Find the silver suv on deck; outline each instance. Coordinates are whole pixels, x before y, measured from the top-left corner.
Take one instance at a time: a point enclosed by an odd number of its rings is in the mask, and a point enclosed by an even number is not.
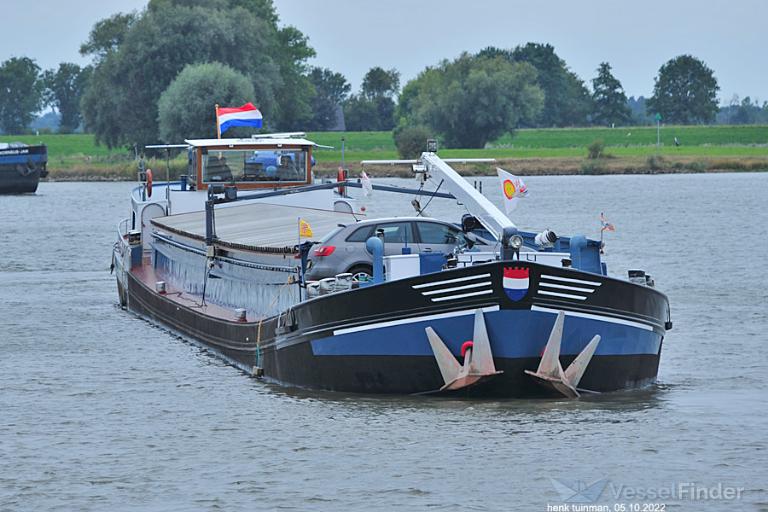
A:
[[[347,272],[357,275],[362,274],[372,275],[372,256],[366,249],[365,244],[368,238],[375,236],[379,231],[383,233],[385,256],[402,254],[403,248],[409,247],[414,254],[425,253],[452,254],[456,248],[476,244],[485,245],[489,242],[470,233],[465,233],[454,224],[434,219],[421,217],[398,217],[367,220],[345,226],[340,226],[323,237],[310,253],[311,265],[305,277],[309,280],[317,280]]]

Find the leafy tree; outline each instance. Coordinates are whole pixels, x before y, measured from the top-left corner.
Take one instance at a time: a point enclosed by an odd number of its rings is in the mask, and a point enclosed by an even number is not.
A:
[[[25,57],[13,57],[0,64],[0,127],[5,133],[16,134],[24,132],[32,121],[35,113],[42,107],[42,82],[40,78],[40,69],[33,59]]]
[[[554,47],[548,44],[528,43],[513,50],[501,50],[493,47],[482,50],[478,56],[493,57],[502,57],[512,62],[523,62],[528,63],[535,67],[538,72],[538,84],[544,92],[544,105],[537,119],[533,120],[532,124],[543,127],[584,125],[587,121],[588,114],[592,111],[591,98],[589,92],[583,82],[576,74],[569,70],[565,62],[554,52]]]
[[[648,114],[647,107],[647,99],[642,95],[636,98],[632,95],[627,101],[627,106],[631,113],[631,120],[632,124],[643,125],[649,125],[655,123],[653,116]]]
[[[564,61],[555,54],[554,47],[548,44],[528,43],[524,46],[517,46],[511,54],[512,60],[519,62],[526,62],[534,66],[538,72],[538,83],[545,95],[544,106],[536,123],[541,126],[569,126],[585,124],[587,116],[591,109],[589,94],[582,81],[572,72],[568,68]]]
[[[611,66],[606,62],[602,62],[598,69],[598,76],[592,80],[593,88],[594,91],[592,97],[594,108],[592,118],[592,122],[599,125],[626,124],[631,117],[631,113],[627,105],[627,97],[619,80],[615,78],[611,72]]]
[[[128,94],[125,88],[115,84],[118,80],[118,58],[106,58],[94,70],[81,100],[81,109],[85,124],[86,130],[94,133],[97,142],[103,143],[111,148],[131,143],[128,134],[131,129],[122,117],[123,112],[131,111],[126,103]]]
[[[351,131],[378,131],[380,126],[376,104],[372,101],[367,99],[362,95],[356,95],[352,94],[343,106],[346,130]]]
[[[393,129],[395,125],[395,115],[396,105],[393,99],[388,97],[380,97],[373,99],[368,99],[362,94],[350,96],[343,106],[344,117],[346,129],[350,131],[388,131]]]
[[[682,55],[670,60],[661,67],[655,81],[653,97],[649,99],[647,107],[649,113],[659,112],[666,122],[684,124],[711,122],[718,111],[717,94],[719,87],[713,71],[700,60],[690,55]]]
[[[761,108],[758,99],[753,100],[748,96],[740,100],[738,95],[734,95],[728,105],[720,109],[716,117],[716,123],[721,124],[736,124],[740,125],[747,124],[768,124],[768,102],[764,102]]]
[[[366,74],[361,85],[360,94],[351,96],[344,106],[345,123],[348,130],[355,131],[367,130],[386,131],[393,129],[395,125],[395,115],[396,105],[394,100],[399,89],[400,75],[395,69],[385,70],[380,67],[373,67]]]
[[[145,11],[128,24],[126,33],[114,38],[96,38],[100,42],[92,47],[105,49],[96,60],[93,75],[82,101],[86,126],[96,134],[97,140],[111,146],[152,143],[158,139],[158,99],[187,64],[220,62],[247,76],[251,82],[267,125],[279,129],[292,127],[310,117],[311,84],[304,74],[304,60],[313,54],[302,34],[292,27],[277,29],[277,17],[271,0],[152,0]],[[105,42],[116,41],[114,49]]]
[[[536,82],[537,74],[533,66],[526,63],[510,62],[501,56],[493,58],[473,56],[465,53],[453,61],[443,61],[439,66],[427,69],[405,86],[403,93],[404,100],[399,111],[402,123],[427,125],[440,135],[449,147],[479,148],[506,132],[511,132],[519,123],[532,121],[540,113],[544,99],[542,91]]]
[[[215,136],[216,132],[214,105],[241,105],[254,99],[254,88],[248,77],[228,66],[218,63],[188,64],[163,93],[158,101],[158,120],[161,139],[168,143],[180,142],[187,138],[210,138]]]
[[[117,50],[124,40],[132,25],[134,24],[138,17],[136,13],[117,13],[96,23],[90,33],[87,41],[81,45],[80,50],[81,55],[92,55],[96,60],[100,60],[107,56],[108,54]]]
[[[391,98],[395,97],[399,89],[400,79],[400,73],[394,69],[386,70],[380,67],[373,67],[365,74],[361,87],[361,91],[362,95],[369,99],[374,99],[382,97],[387,97]]]
[[[294,27],[289,26],[278,30],[277,35],[278,42],[275,59],[283,82],[277,86],[275,91],[276,109],[274,113],[275,122],[274,126],[280,130],[296,130],[305,129],[313,114],[311,104],[314,92],[311,82],[307,75],[306,60],[315,56],[315,51],[309,46],[307,37]]]
[[[80,126],[82,119],[80,107],[80,101],[86,85],[91,69],[90,67],[82,68],[76,64],[70,63],[61,63],[57,70],[48,70],[43,74],[44,92],[45,102],[58,110],[61,117],[59,131],[63,133],[69,133],[75,130]]]
[[[378,120],[378,125],[377,130],[384,131],[392,130],[395,125],[395,116],[396,106],[395,101],[390,97],[380,96],[372,100],[375,108],[376,116]]]
[[[485,48],[478,52],[477,56],[483,58],[493,58],[500,57],[504,58],[508,60],[512,60],[512,51],[491,46]]]
[[[411,159],[419,157],[426,149],[426,141],[432,136],[431,132],[427,127],[421,126],[409,126],[401,125],[393,131],[393,138],[400,157],[406,159]]]
[[[325,68],[313,67],[309,74],[309,79],[315,89],[315,93],[312,103],[313,116],[307,126],[307,130],[318,131],[328,130],[335,126],[337,109],[344,103],[351,89],[350,85],[342,74],[336,73],[329,69]]]
[[[760,109],[757,104],[753,105],[750,97],[746,96],[741,102],[736,109],[730,121],[734,124],[751,124],[755,123]]]

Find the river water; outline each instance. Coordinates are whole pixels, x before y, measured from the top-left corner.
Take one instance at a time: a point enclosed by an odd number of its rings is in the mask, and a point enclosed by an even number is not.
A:
[[[189,343],[118,308],[114,280],[108,271],[116,223],[129,213],[129,183],[42,183],[36,195],[0,198],[0,511],[61,510],[543,510],[552,505],[575,507],[573,493],[586,487],[587,502],[618,510],[768,510],[768,381],[768,280],[763,259],[768,255],[766,202],[767,174],[528,177],[530,193],[513,217],[520,227],[597,236],[601,209],[618,229],[606,236],[609,272],[621,276],[626,268],[645,268],[671,300],[674,327],[664,342],[659,385],[644,390],[609,394],[577,401],[549,400],[464,401],[417,397],[367,397],[279,388],[248,377]],[[374,195],[368,209],[375,214],[410,214],[409,199]],[[435,199],[428,212],[457,219],[455,206]],[[495,179],[483,179],[487,195],[498,203],[500,196]]]

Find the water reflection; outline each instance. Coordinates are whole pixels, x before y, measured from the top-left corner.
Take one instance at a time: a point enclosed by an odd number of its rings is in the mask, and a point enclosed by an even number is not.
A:
[[[384,410],[440,411],[473,410],[480,414],[543,414],[555,412],[570,413],[577,413],[601,411],[608,412],[630,412],[647,410],[663,406],[665,402],[665,395],[670,389],[669,385],[655,384],[643,388],[599,394],[584,395],[578,400],[554,398],[520,399],[511,398],[501,399],[473,398],[415,395],[367,395],[313,390],[296,387],[288,387],[266,382],[259,383],[275,394],[292,400],[303,401],[322,401],[329,404],[362,410]]]

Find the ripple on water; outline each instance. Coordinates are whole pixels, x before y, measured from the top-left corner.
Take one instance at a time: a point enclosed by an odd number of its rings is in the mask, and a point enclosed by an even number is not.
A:
[[[768,325],[766,284],[755,278],[761,256],[740,252],[738,265],[724,264],[721,257],[698,242],[765,207],[760,191],[768,189],[768,174],[741,175],[534,177],[526,180],[537,196],[516,212],[516,223],[526,228],[572,232],[597,224],[595,212],[606,211],[619,230],[607,240],[610,272],[641,265],[653,273],[660,289],[670,295],[675,328],[665,338],[659,384],[646,389],[577,400],[458,400],[417,397],[372,397],[305,391],[261,383],[209,356],[204,350],[117,308],[113,279],[106,271],[116,223],[125,213],[130,183],[41,184],[40,195],[0,202],[0,328],[0,510],[54,510],[359,510],[428,509],[441,510],[538,510],[561,499],[550,479],[593,481],[606,477],[615,485],[649,489],[690,481],[747,487],[738,509],[768,507],[760,470],[768,466],[765,335]],[[374,216],[408,212],[409,204],[375,199],[369,209]],[[696,502],[696,510],[724,510],[723,501]],[[767,225],[754,224],[754,240],[768,241]],[[729,212],[713,213],[708,205],[727,201]],[[491,200],[500,200],[492,179],[485,188]],[[443,216],[449,207],[434,201],[432,215]],[[715,283],[711,268],[728,275]],[[688,509],[684,503],[669,503],[669,509]],[[588,184],[591,194],[573,194]],[[29,225],[19,229],[19,212]]]

